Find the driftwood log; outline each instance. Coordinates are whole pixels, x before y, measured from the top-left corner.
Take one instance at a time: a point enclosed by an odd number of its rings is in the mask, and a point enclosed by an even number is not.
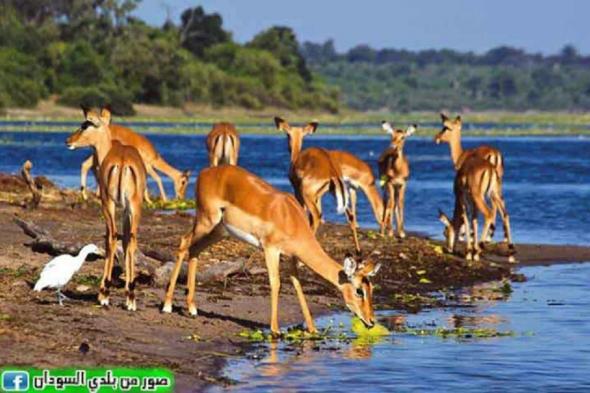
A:
[[[54,256],[64,254],[77,255],[81,249],[85,245],[79,242],[73,243],[67,243],[56,240],[50,233],[33,222],[25,220],[15,215],[14,221],[32,240],[25,244],[31,248],[34,252],[46,253]],[[136,263],[142,274],[153,277],[156,269],[161,265],[161,261],[158,261],[145,255],[138,249],[136,252]],[[118,261],[123,261],[123,251],[121,245],[117,244],[116,257]],[[99,248],[101,257],[105,258],[105,252],[103,248]]]
[[[54,256],[64,254],[77,255],[84,244],[79,242],[71,243],[58,241],[46,230],[33,222],[15,216],[14,221],[31,240],[26,245],[36,252],[45,253]],[[166,252],[149,249],[145,254],[139,250],[136,251],[136,261],[140,275],[146,276],[154,285],[163,287],[167,285],[174,263],[174,257]],[[201,282],[217,281],[226,282],[230,276],[245,271],[246,260],[241,259],[234,261],[221,261],[198,273],[197,280]],[[187,264],[184,262],[179,278],[180,282],[186,282]],[[123,261],[123,249],[118,243],[116,254],[117,261]],[[104,249],[100,248],[100,257],[105,257]],[[258,274],[258,272],[250,272],[250,274]]]
[[[22,165],[20,173],[27,184],[32,194],[32,199],[27,205],[34,209],[38,207],[41,201],[42,197],[42,187],[34,181],[33,177],[31,176],[30,172],[33,166],[32,161],[28,160]]]

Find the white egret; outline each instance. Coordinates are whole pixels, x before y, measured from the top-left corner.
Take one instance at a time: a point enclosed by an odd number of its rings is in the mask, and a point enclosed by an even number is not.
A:
[[[39,279],[35,285],[34,290],[39,292],[45,288],[55,288],[57,297],[59,304],[63,306],[63,300],[68,298],[61,293],[61,289],[67,284],[75,273],[79,270],[89,254],[97,254],[99,251],[97,246],[93,244],[88,244],[82,248],[77,256],[66,254],[58,256],[51,260],[44,268],[40,275]]]

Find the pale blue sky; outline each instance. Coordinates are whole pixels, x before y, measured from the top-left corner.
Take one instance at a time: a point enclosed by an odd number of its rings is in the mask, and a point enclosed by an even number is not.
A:
[[[176,23],[182,10],[192,6],[202,5],[207,12],[218,12],[223,16],[225,28],[232,31],[237,42],[245,42],[262,30],[273,25],[285,25],[294,28],[300,41],[322,42],[330,38],[334,39],[337,49],[344,50],[363,42],[377,48],[387,47],[413,49],[449,48],[466,51],[471,50],[479,53],[500,45],[508,45],[526,49],[533,52],[556,53],[566,44],[571,43],[583,54],[590,54],[590,1],[580,0],[415,0],[408,1],[386,0],[211,0],[144,0],[135,14],[152,24],[162,24],[169,12]]]

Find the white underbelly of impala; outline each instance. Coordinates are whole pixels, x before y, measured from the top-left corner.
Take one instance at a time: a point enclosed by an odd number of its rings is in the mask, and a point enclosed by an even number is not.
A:
[[[249,244],[259,247],[261,242],[255,236],[240,229],[236,227],[231,225],[224,221],[223,224],[227,231],[233,236]]]

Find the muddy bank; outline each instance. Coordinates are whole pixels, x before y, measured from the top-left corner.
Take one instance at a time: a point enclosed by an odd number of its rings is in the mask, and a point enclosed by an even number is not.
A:
[[[251,246],[232,240],[224,240],[202,253],[199,260],[199,271],[204,271],[223,261],[242,261],[244,268],[224,279],[199,282],[196,300],[199,310],[199,317],[190,318],[184,309],[184,285],[178,285],[174,312],[168,316],[159,313],[164,287],[146,279],[138,285],[138,311],[133,314],[122,309],[124,301],[121,283],[112,292],[112,306],[106,310],[95,303],[103,259],[86,263],[68,286],[65,294],[72,299],[63,307],[58,306],[52,292],[34,293],[31,289],[41,268],[51,257],[44,253],[33,252],[27,244],[32,241],[15,222],[15,215],[49,232],[56,241],[67,244],[95,243],[102,247],[104,240],[104,225],[96,202],[82,203],[74,191],[50,189],[55,198],[42,200],[40,207],[34,210],[22,207],[27,191],[14,179],[1,181],[0,198],[0,304],[0,364],[17,364],[53,367],[68,365],[160,365],[175,371],[180,390],[199,389],[211,383],[224,383],[217,378],[225,359],[244,354],[244,343],[236,334],[245,329],[266,328],[270,317],[269,287],[261,252]],[[456,288],[484,281],[514,278],[510,266],[496,255],[492,261],[470,262],[443,253],[439,244],[420,237],[410,237],[402,241],[381,238],[374,231],[360,230],[360,240],[365,256],[382,263],[383,267],[376,278],[375,304],[381,308],[395,308],[413,311],[438,305],[426,295],[433,290]],[[145,209],[139,233],[139,248],[147,255],[174,256],[181,234],[190,228],[193,217],[185,213],[166,213]],[[314,315],[344,309],[336,290],[306,268],[301,268],[303,286]],[[340,261],[352,248],[349,230],[345,226],[325,224],[317,236],[330,255]],[[282,326],[303,321],[298,304],[289,282],[286,278],[281,289],[280,318]],[[545,246],[526,246],[526,261],[543,261]],[[89,344],[89,352],[79,351],[82,343]],[[569,248],[559,249],[561,261]],[[589,250],[575,248],[582,255]]]

